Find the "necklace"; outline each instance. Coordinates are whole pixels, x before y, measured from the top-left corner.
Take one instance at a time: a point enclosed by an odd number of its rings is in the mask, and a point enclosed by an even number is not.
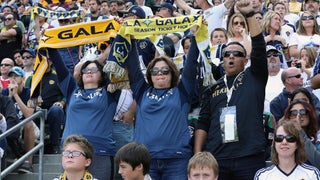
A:
[[[160,101],[164,99],[166,97],[173,94],[173,90],[171,87],[168,91],[167,89],[167,92],[161,96],[159,96],[151,92],[151,90],[146,94],[148,98],[153,99],[159,102]]]

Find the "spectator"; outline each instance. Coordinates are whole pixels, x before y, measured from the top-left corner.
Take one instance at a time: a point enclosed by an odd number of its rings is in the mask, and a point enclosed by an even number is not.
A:
[[[260,169],[255,175],[254,180],[281,179],[294,179],[298,177],[305,179],[320,179],[320,173],[318,169],[312,166],[303,163],[306,161],[306,152],[304,148],[304,144],[302,139],[298,131],[293,123],[289,121],[285,120],[281,120],[277,126],[274,135],[274,139],[272,147],[272,161],[274,165],[264,168]]]
[[[217,180],[218,178],[219,170],[218,164],[216,160],[210,152],[199,152],[193,156],[189,161],[188,168],[188,180],[196,180],[202,178],[200,179]]]
[[[19,67],[13,67],[8,71],[8,75],[10,79],[10,83],[8,87],[2,90],[2,94],[11,97],[15,105],[16,112],[20,120],[21,121],[28,117],[32,116],[35,111],[35,107],[29,107],[28,102],[30,98],[30,89],[25,87],[24,86],[24,80],[25,75],[23,70]],[[30,121],[23,126],[23,134],[24,150],[27,152],[31,150],[34,146],[35,137],[33,121]],[[32,156],[29,156],[28,160],[25,161],[18,169],[19,172],[26,173],[30,173],[33,171],[32,164]],[[9,136],[9,145],[18,152],[21,145],[12,143],[19,141],[19,136],[13,134]],[[24,154],[18,154],[18,158]],[[14,126],[8,126],[8,128],[12,128]],[[19,134],[19,132],[16,133]],[[15,125],[17,124],[12,124]]]
[[[278,51],[279,55],[278,55],[280,59],[282,68],[286,68],[288,67],[287,63],[287,59],[289,60],[290,58],[287,45],[288,43],[285,38],[282,37],[281,30],[281,15],[273,11],[269,11],[271,12],[268,12],[264,15],[262,25],[262,29],[267,46],[268,45],[274,46]]]
[[[33,75],[33,70],[35,61],[35,57],[36,57],[35,53],[33,49],[23,49],[25,50],[21,50],[23,67],[23,70],[25,74],[25,79],[28,79],[28,77]]]
[[[190,7],[185,1],[181,0],[176,0],[175,2],[178,6],[180,8],[186,11],[187,14],[193,14],[191,15],[199,14],[199,13],[204,15],[204,19],[208,22],[208,33],[209,37],[211,33],[215,28],[221,28],[223,23],[225,14],[229,8],[230,9],[232,7],[235,1],[233,0],[226,0],[224,3],[214,7],[211,0],[201,0],[195,1],[201,10]]]
[[[265,111],[270,112],[270,103],[282,90],[284,86],[281,80],[281,76],[283,69],[281,68],[280,55],[279,51],[273,46],[269,45],[268,44],[266,50],[267,54],[268,68],[268,73],[269,75],[267,83],[265,93],[266,91],[265,98]]]
[[[317,23],[318,23],[319,26],[320,23],[320,18],[319,14],[320,16],[319,9],[319,1],[315,0],[304,0],[303,7],[303,11],[308,11],[315,15]]]
[[[16,124],[19,123],[19,120],[15,111],[15,108],[11,98],[4,96],[0,93],[0,114],[1,118],[0,123],[0,129],[1,133],[4,133],[6,131],[7,127],[11,127]],[[1,164],[1,170],[3,170],[4,169],[6,164],[5,163],[4,152],[6,151],[7,141],[6,139],[0,141],[0,146]]]
[[[123,179],[147,180],[151,180],[151,178],[149,174],[150,165],[151,163],[151,159],[150,154],[147,149],[144,145],[136,142],[131,142],[119,149],[115,156],[115,162],[119,168],[119,174],[121,174]]]
[[[133,140],[143,144],[147,147],[151,155],[152,160],[150,170],[150,174],[153,179],[187,179],[187,167],[188,161],[191,155],[191,150],[189,147],[190,134],[188,129],[187,118],[196,82],[196,67],[197,65],[195,52],[198,52],[194,36],[192,38],[191,45],[187,59],[186,65],[181,76],[181,80],[179,81],[180,74],[175,64],[167,56],[161,56],[152,60],[148,66],[146,74],[147,83],[140,69],[136,47],[136,42],[132,40],[132,49],[129,53],[128,65],[130,85],[133,92],[133,96],[137,103],[137,111],[134,138]],[[159,168],[158,163],[164,164]]]
[[[22,68],[23,68],[22,58],[21,51],[22,50],[18,49],[14,51],[13,54],[14,61],[16,66],[18,66]]]
[[[57,75],[56,71],[52,67],[52,62],[50,58],[47,59],[48,67],[45,72],[41,80],[39,87],[39,97],[41,97],[42,101],[39,107],[43,109],[47,109],[47,114],[46,123],[49,125],[50,143],[45,146],[47,149],[46,153],[53,154],[60,154],[60,141],[59,141],[62,129],[61,127],[65,124],[65,112],[64,110],[66,106],[66,100],[60,89]],[[25,86],[31,88],[32,76],[26,80]],[[37,122],[38,124],[41,122]]]
[[[306,46],[310,46],[315,48],[317,52],[320,46],[320,43],[319,26],[315,18],[315,15],[310,12],[306,11],[301,14],[301,16],[298,25],[297,31],[292,37],[290,42],[289,43],[289,48],[290,56],[292,57],[299,58],[299,54],[301,49]]]
[[[236,3],[237,8],[246,19],[250,32],[252,43],[251,66],[245,69],[245,64],[247,63],[246,50],[239,42],[232,42],[227,45],[224,51],[223,58],[223,64],[225,71],[225,75],[214,84],[203,92],[198,126],[195,135],[195,145],[194,152],[207,151],[212,153],[218,161],[219,167],[219,179],[253,179],[255,172],[259,169],[265,166],[265,151],[266,143],[262,120],[264,104],[265,87],[267,82],[268,75],[266,51],[266,46],[260,26],[257,26],[257,21],[253,14],[255,14],[250,0],[241,0]],[[236,162],[237,166],[232,165]],[[246,105],[250,105],[249,109]]]
[[[94,151],[92,146],[88,141],[87,139],[79,135],[69,135],[65,140],[63,144],[62,160],[62,164],[64,171],[65,172],[58,177],[60,178],[55,178],[52,180],[58,180],[67,179],[71,180],[76,179],[87,179],[96,180],[92,174],[88,171],[88,167],[91,165],[94,154]]]
[[[317,137],[318,128],[317,119],[317,115],[316,111],[312,105],[307,102],[303,101],[295,100],[289,105],[285,111],[284,116],[283,118],[286,119],[295,121],[299,121],[302,129],[305,131],[308,137],[313,143],[315,146],[318,140]]]
[[[302,87],[303,83],[303,78],[302,78],[300,69],[299,69],[295,67],[290,67],[290,68],[283,70],[282,74],[281,75],[281,79],[284,85],[284,87],[281,93],[271,101],[270,105],[270,109],[271,113],[275,116],[276,121],[280,120],[284,114],[284,110],[288,107],[288,97],[289,99],[291,93],[296,89]],[[320,107],[319,100],[312,92],[312,96],[313,102],[315,106],[318,109]]]
[[[239,13],[234,13],[230,18],[227,29],[228,41],[228,43],[233,42],[239,42],[244,46],[247,53],[247,57],[250,57],[251,51],[251,39],[249,35],[248,34],[248,26],[243,15]]]
[[[0,59],[6,58],[10,58],[13,59],[13,52],[17,49],[21,49],[22,47],[22,36],[23,36],[22,32],[20,28],[16,26],[16,16],[13,15],[15,14],[10,13],[5,16],[5,28],[4,26],[1,30],[0,37],[0,48],[2,51],[0,54]]]
[[[110,3],[106,0],[102,0],[101,3],[100,10],[101,14],[110,18],[111,14],[110,13],[109,4],[107,3]]]
[[[8,58],[4,58],[1,62],[0,66],[0,70],[1,76],[0,75],[1,87],[3,88],[7,88],[10,83],[10,78],[9,80],[8,72],[14,65],[14,61],[12,59]]]
[[[113,170],[112,160],[115,153],[115,143],[113,139],[112,119],[116,111],[117,101],[117,93],[113,94],[106,91],[106,75],[102,70],[102,65],[97,61],[87,61],[80,67],[80,77],[77,85],[75,80],[66,67],[57,50],[53,49],[48,49],[50,59],[52,60],[53,64],[56,69],[61,90],[66,98],[67,105],[66,114],[66,123],[62,138],[63,141],[68,136],[74,134],[81,134],[94,146],[95,154],[93,157],[92,164],[89,168],[89,171],[98,179],[113,179],[111,175]]]

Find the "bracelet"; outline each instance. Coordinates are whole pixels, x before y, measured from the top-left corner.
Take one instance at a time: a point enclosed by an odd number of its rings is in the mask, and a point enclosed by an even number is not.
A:
[[[246,17],[244,18],[249,18],[255,15],[255,12],[253,11],[250,12],[244,15]]]

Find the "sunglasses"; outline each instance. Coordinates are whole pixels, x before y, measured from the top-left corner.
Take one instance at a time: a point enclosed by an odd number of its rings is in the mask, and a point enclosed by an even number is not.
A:
[[[82,155],[85,157],[87,156],[83,153],[79,151],[63,151],[62,154],[62,156],[67,157],[70,155],[72,155],[72,157],[78,157]]]
[[[301,117],[305,117],[308,113],[309,112],[305,109],[300,109],[299,111],[297,110],[290,110],[290,114],[289,118],[292,119],[296,118],[299,114]]]
[[[100,70],[96,67],[94,67],[90,69],[89,68],[85,68],[80,71],[84,74],[90,73],[88,72],[92,73],[96,73]]]
[[[5,21],[10,21],[14,18],[5,18]]]
[[[61,23],[69,23],[70,22],[69,19],[59,19],[58,22]]]
[[[33,57],[34,56],[23,56],[20,58],[25,59],[29,59]]]
[[[12,66],[14,65],[8,64],[0,64],[1,67],[5,67]]]
[[[297,138],[295,136],[291,135],[285,135],[287,136],[281,135],[276,135],[274,139],[276,143],[277,142],[280,143],[281,141],[282,143],[285,138],[287,142],[292,143],[296,142],[297,140]]]
[[[301,20],[314,20],[315,19],[314,16],[310,15],[311,16],[303,16],[302,15]]]
[[[239,22],[241,21],[236,21],[232,23],[234,24],[232,25],[239,25],[239,24],[243,26],[245,26],[245,23],[243,21]]]
[[[298,79],[301,78],[301,74],[299,74],[292,76],[288,76],[288,78],[293,78],[294,77]]]
[[[136,15],[132,13],[126,13],[128,14],[124,14],[123,17],[124,18],[134,16]]]
[[[223,55],[223,57],[230,57],[231,54],[236,57],[245,57],[245,53],[240,51],[225,51]]]
[[[171,72],[169,71],[171,71],[169,67],[164,67],[160,69],[156,67],[152,68],[150,71],[151,75],[155,76],[160,72],[162,73],[160,74],[167,75]]]
[[[268,53],[267,58],[273,57],[277,57],[281,54],[276,53],[278,54],[269,54]]]

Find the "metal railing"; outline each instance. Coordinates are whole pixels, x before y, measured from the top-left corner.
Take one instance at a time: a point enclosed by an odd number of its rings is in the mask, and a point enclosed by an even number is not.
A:
[[[5,177],[10,173],[20,166],[28,157],[38,152],[39,150],[39,178],[37,179],[42,180],[43,178],[43,165],[44,145],[44,133],[45,121],[47,114],[47,110],[39,110],[31,116],[25,119],[2,134],[0,136],[0,140],[4,139],[5,138],[9,135],[17,131],[18,130],[25,124],[36,118],[40,118],[40,142],[29,151],[12,164],[5,169],[1,173],[1,165],[0,167],[1,176],[0,174],[0,180]]]

